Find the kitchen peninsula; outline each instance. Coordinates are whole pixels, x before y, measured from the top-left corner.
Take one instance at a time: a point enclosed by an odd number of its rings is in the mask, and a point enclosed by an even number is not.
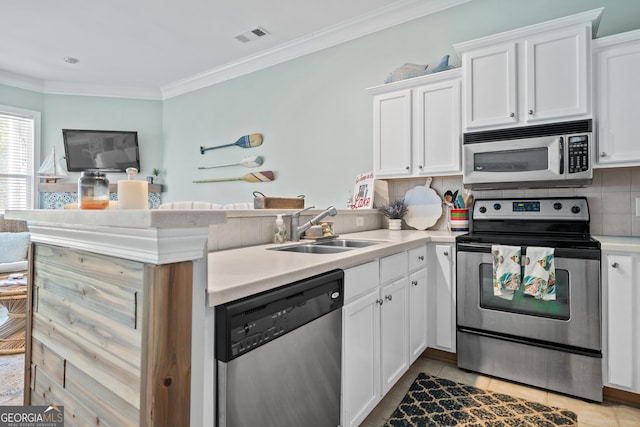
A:
[[[206,261],[206,244],[210,224],[224,223],[227,215],[221,211],[142,210],[118,211],[80,211],[33,210],[29,211],[7,211],[5,217],[27,221],[31,235],[26,353],[25,374],[25,405],[64,404],[66,425],[174,426],[179,425],[203,425],[204,411],[211,410],[211,403],[202,401],[214,385],[205,383],[207,369],[214,369],[202,358],[206,337],[206,327],[191,327],[205,317]]]
[[[275,247],[288,245],[261,244],[207,253],[207,239],[211,238],[210,225],[222,224],[235,214],[223,211],[171,210],[118,211],[35,210],[6,212],[6,218],[27,220],[32,239],[28,305],[31,309],[28,326],[25,403],[34,405],[54,403],[64,405],[67,425],[182,425],[201,426],[212,425],[214,417],[214,306],[338,268],[349,269],[408,250],[441,244],[448,256],[455,236],[447,231],[392,231],[381,229],[344,233],[339,237],[380,241],[375,245],[334,254],[313,255],[270,250]],[[451,289],[452,277],[447,278],[447,289]],[[430,316],[442,315],[434,308]],[[446,345],[435,346],[448,352]],[[254,211],[249,216],[262,216]],[[344,211],[345,218],[353,213]]]

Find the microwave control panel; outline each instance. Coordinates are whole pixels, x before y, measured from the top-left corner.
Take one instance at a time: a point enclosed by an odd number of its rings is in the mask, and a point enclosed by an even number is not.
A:
[[[575,136],[569,136],[567,145],[568,149],[568,173],[577,173],[589,170],[589,158],[588,135],[579,135]]]

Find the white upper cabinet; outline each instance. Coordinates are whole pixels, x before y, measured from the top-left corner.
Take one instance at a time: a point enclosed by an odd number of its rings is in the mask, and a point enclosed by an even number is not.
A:
[[[591,117],[590,89],[591,85],[591,36],[597,27],[602,9],[582,13],[455,45],[455,49],[462,56],[463,80],[462,102],[465,107],[463,120],[465,129],[512,127],[562,120],[569,120]]]
[[[375,96],[373,105],[374,115],[373,121],[374,125],[373,133],[374,143],[374,175],[379,176],[408,176],[412,175],[411,124],[411,90],[402,90],[397,92],[388,93]]]
[[[637,75],[640,68],[640,30],[630,32],[594,40],[595,85],[597,141],[598,146],[596,166],[605,167],[635,166],[640,165],[640,145],[637,140],[636,121],[638,117],[638,108],[637,103],[640,98],[640,80]]]
[[[457,174],[461,172],[460,160],[461,132],[461,109],[460,69],[451,70],[388,84],[368,89],[373,96],[373,142],[374,176],[381,178]]]
[[[464,107],[465,127],[472,128],[505,124],[513,124],[517,122],[516,50],[516,43],[509,43],[475,50],[464,54],[462,58],[464,85],[463,103]]]
[[[461,135],[460,82],[459,78],[422,86],[414,89],[414,103],[416,115],[413,150],[415,157],[415,175],[436,175],[450,172],[455,173],[461,170],[460,158]]]

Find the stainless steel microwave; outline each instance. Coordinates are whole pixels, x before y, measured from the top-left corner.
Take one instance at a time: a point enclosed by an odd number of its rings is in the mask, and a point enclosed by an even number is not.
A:
[[[463,183],[465,187],[477,189],[532,188],[546,186],[571,187],[589,185],[593,177],[592,158],[594,148],[591,120],[576,121],[469,133],[463,135]]]

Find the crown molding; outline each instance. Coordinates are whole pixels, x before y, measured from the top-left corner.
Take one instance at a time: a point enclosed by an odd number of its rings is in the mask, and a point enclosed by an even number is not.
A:
[[[80,83],[73,83],[49,81],[44,81],[44,93],[48,94],[63,95],[88,96],[122,98],[148,100],[162,100],[162,95],[159,88],[145,87],[110,86],[102,85],[96,85]]]
[[[50,81],[45,81],[16,74],[0,70],[0,84],[46,94],[84,96],[109,97],[133,99],[154,100],[162,100],[161,92],[159,88],[144,88],[94,85],[78,83],[69,83]]]
[[[4,70],[0,70],[0,84],[22,89],[38,92],[44,92],[44,81],[9,72]]]
[[[468,2],[473,0],[406,0],[375,11],[367,15],[349,20],[309,36],[300,38],[259,53],[175,82],[161,87],[163,99],[167,99],[238,77],[318,51],[391,27]]]

